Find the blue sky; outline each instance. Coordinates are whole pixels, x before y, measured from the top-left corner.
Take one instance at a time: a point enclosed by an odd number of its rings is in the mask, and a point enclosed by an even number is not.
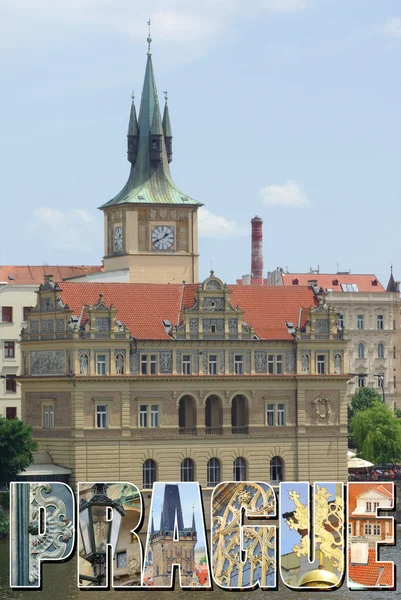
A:
[[[205,204],[200,220],[200,278],[206,277],[211,265],[227,283],[250,271],[250,220],[256,213],[264,218],[264,272],[281,265],[296,273],[319,265],[322,273],[350,269],[354,272],[373,272],[386,282],[393,261],[396,278],[401,278],[399,227],[401,205],[400,166],[401,46],[401,6],[398,0],[151,0],[0,0],[1,135],[0,140],[2,225],[0,264],[99,264],[103,254],[103,223],[99,207],[123,187],[130,169],[125,154],[131,90],[135,89],[138,108],[146,58],[147,18],[152,17],[153,59],[159,92],[167,89],[174,137],[173,178],[182,190]]]

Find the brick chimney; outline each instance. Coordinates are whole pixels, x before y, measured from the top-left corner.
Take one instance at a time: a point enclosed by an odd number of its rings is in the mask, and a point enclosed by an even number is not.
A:
[[[251,275],[252,279],[263,279],[263,220],[259,216],[255,216],[251,221],[252,229],[252,238],[251,261]]]

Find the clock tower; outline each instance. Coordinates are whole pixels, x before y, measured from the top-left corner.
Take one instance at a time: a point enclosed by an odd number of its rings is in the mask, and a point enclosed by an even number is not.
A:
[[[180,283],[184,280],[188,283],[198,282],[198,244],[197,211],[202,204],[180,191],[173,181],[170,173],[169,164],[172,160],[172,133],[166,91],[163,119],[160,110],[151,55],[151,39],[149,36],[146,68],[138,119],[133,95],[127,138],[127,157],[131,165],[129,177],[123,189],[110,201],[100,207],[104,213],[105,225],[104,271],[119,271],[128,270],[130,282],[151,283]]]

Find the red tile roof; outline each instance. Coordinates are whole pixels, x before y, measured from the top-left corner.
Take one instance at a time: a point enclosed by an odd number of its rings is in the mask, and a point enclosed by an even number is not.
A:
[[[357,504],[357,498],[370,490],[374,490],[378,492],[383,494],[388,497],[393,497],[392,493],[393,485],[390,483],[377,483],[371,482],[357,483],[353,482],[348,485],[348,509],[350,516],[356,508]]]
[[[367,587],[373,587],[384,586],[393,587],[395,583],[394,578],[394,567],[392,563],[380,562],[376,562],[376,549],[368,549],[368,565],[352,564],[349,562],[348,573],[348,577],[354,582]],[[350,562],[350,549],[349,551],[349,560]]]
[[[102,266],[89,266],[85,265],[81,266],[31,266],[22,265],[18,266],[8,265],[4,265],[0,267],[0,286],[3,282],[12,285],[38,285],[43,282],[45,275],[53,275],[56,281],[60,281],[72,277],[84,276],[90,273],[102,272]]]
[[[359,292],[384,292],[385,289],[374,274],[342,274],[338,273],[334,274],[294,273],[282,273],[283,286],[308,285],[308,281],[317,281],[317,286],[323,288],[324,290],[331,289],[335,292],[343,292],[341,284],[356,284],[358,288]]]
[[[184,306],[192,307],[197,287],[197,284],[139,284],[117,283],[61,282],[63,302],[68,304],[76,315],[80,315],[83,305],[96,304],[100,293],[104,294],[104,300],[108,306],[113,303],[117,310],[117,318],[128,327],[132,335],[140,339],[168,339],[161,320],[168,320],[175,326],[182,318]],[[245,313],[244,320],[255,328],[256,335],[262,339],[279,340],[291,340],[284,321],[292,321],[296,326],[302,308],[302,325],[306,321],[309,307],[315,304],[314,295],[309,288],[301,286],[295,288],[246,286],[230,285],[231,295],[231,303],[235,308],[238,304]]]

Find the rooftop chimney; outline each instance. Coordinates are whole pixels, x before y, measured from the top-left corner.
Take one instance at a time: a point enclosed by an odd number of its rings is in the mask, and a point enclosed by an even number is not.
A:
[[[252,229],[252,239],[251,262],[251,275],[253,279],[259,279],[263,278],[263,230],[262,232],[263,224],[263,220],[259,216],[255,216],[251,221]]]

